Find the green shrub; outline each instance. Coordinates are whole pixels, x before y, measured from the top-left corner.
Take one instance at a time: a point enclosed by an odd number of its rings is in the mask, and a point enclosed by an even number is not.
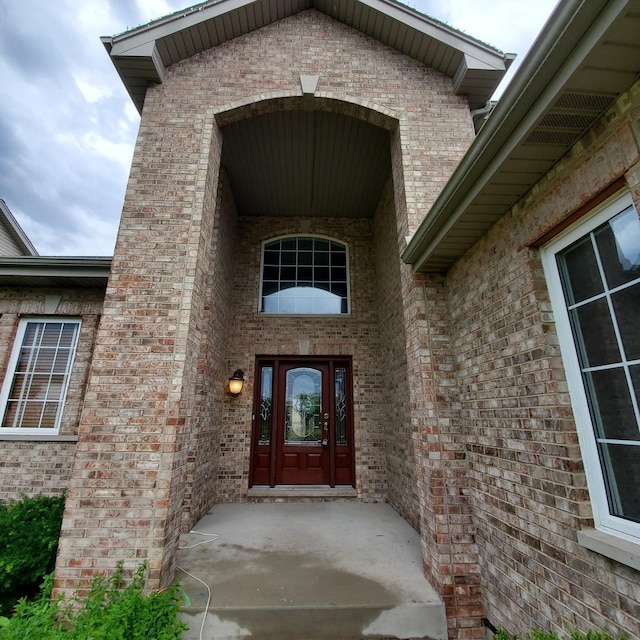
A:
[[[567,638],[570,640],[625,640],[626,636],[624,633],[615,636],[606,631],[599,631],[589,630],[586,634],[567,626]],[[524,636],[524,640],[561,640],[561,636],[557,633],[553,631],[544,631],[541,629],[533,629]],[[494,640],[520,640],[519,636],[510,634],[503,629],[499,629],[497,633],[493,636]]]
[[[138,568],[129,584],[124,586],[122,564],[109,580],[99,575],[93,580],[89,591],[84,598],[75,597],[68,603],[63,599],[51,601],[52,575],[47,578],[40,598],[31,602],[21,599],[12,618],[0,621],[0,640],[181,640],[183,631],[189,628],[177,618],[180,606],[177,584],[166,590],[145,595],[143,589],[145,564]]]
[[[20,500],[0,504],[0,615],[8,615],[20,597],[32,598],[37,594],[42,580],[54,567],[64,507],[65,496],[47,497],[42,495],[31,498],[25,496]]]

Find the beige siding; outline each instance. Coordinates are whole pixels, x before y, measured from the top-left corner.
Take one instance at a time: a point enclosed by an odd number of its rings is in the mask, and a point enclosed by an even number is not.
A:
[[[5,222],[0,220],[0,256],[17,256],[24,255],[19,246],[10,234]]]

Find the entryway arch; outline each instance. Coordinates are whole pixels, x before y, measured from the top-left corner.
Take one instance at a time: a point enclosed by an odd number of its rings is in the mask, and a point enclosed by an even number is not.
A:
[[[399,139],[401,123],[393,114],[375,110],[372,105],[328,96],[285,96],[276,94],[228,106],[214,114],[222,145],[217,224],[225,238],[216,244],[222,265],[216,271],[228,269],[230,257],[234,266],[221,281],[232,290],[233,308],[229,309],[228,337],[221,341],[229,370],[242,368],[248,375],[244,394],[238,398],[226,398],[221,408],[221,453],[218,470],[217,501],[245,500],[250,486],[294,483],[354,487],[359,497],[366,500],[386,500],[386,430],[393,418],[387,416],[385,373],[379,341],[390,337],[402,343],[401,310],[394,311],[390,329],[379,330],[375,294],[377,273],[393,279],[383,290],[399,291],[399,236],[406,210]],[[329,446],[315,458],[330,457],[319,478],[300,477],[301,470],[310,469],[308,454],[304,460],[292,449],[309,447],[288,442],[269,450],[266,442],[256,443],[256,405],[252,403],[262,383],[262,370],[255,366],[264,355],[273,363],[297,363],[299,358],[309,357],[304,367],[323,373],[329,362],[348,363],[344,368],[349,404],[349,441],[332,440],[334,412],[328,411]],[[261,246],[268,238],[287,237],[326,237],[348,246],[348,283],[356,289],[346,315],[294,313],[271,316],[260,308]],[[323,377],[324,388],[335,394],[336,372],[331,370]],[[296,458],[294,479],[286,479],[281,463]],[[377,243],[389,248],[380,253],[381,267],[376,267]],[[332,406],[336,398],[326,397],[324,404]],[[286,396],[286,380],[282,379],[281,390]],[[274,427],[284,433],[283,421]],[[272,402],[287,402],[273,396]],[[386,293],[386,310],[391,306]]]

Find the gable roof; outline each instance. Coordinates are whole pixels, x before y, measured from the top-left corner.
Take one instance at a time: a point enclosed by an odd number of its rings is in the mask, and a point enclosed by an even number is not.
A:
[[[386,44],[452,78],[457,94],[467,95],[471,110],[485,106],[514,58],[513,54],[504,54],[498,50],[394,0],[287,0],[213,0],[202,3],[118,35],[101,39],[137,109],[141,113],[147,86],[163,82],[165,68],[212,47],[302,11],[315,9]]]
[[[33,245],[13,215],[4,201],[0,199],[0,224],[4,231],[3,236],[6,236],[18,255],[27,256],[37,256],[38,252]]]
[[[444,272],[486,233],[493,224],[513,207],[596,122],[614,102],[639,79],[640,65],[640,0],[563,0],[557,7],[492,113],[405,249],[401,257],[417,270],[427,272]]]

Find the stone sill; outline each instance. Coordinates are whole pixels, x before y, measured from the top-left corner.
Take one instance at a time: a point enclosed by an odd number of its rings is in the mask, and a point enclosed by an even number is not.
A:
[[[350,486],[338,486],[334,488],[318,485],[312,485],[304,487],[284,485],[275,487],[261,486],[255,486],[249,489],[247,494],[248,498],[353,498],[357,497],[357,490]]]
[[[40,434],[4,434],[0,433],[0,441],[23,441],[46,442],[77,442],[79,438],[76,436],[67,436],[55,434],[48,435]]]
[[[640,543],[632,542],[609,533],[594,529],[585,529],[577,532],[578,542],[581,546],[586,548],[634,569],[640,572]]]

